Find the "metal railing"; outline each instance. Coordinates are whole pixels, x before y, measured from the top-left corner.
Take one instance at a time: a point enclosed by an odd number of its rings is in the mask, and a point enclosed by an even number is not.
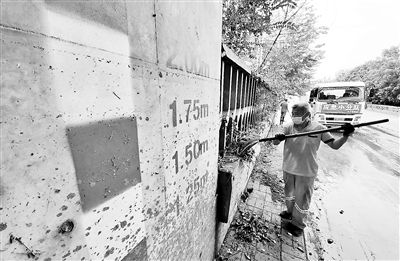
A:
[[[261,78],[252,75],[247,65],[228,48],[224,44],[222,47],[220,93],[220,118],[219,143],[219,153],[222,158],[225,154],[225,151],[227,146],[236,141],[237,136],[235,132],[243,133],[249,130],[260,120],[259,113],[262,109],[256,105],[256,91],[260,84],[267,84],[259,79]]]

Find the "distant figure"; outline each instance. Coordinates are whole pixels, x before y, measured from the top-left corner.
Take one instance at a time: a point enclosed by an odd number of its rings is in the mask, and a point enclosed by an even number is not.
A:
[[[282,125],[284,121],[285,116],[288,111],[288,106],[287,99],[283,99],[285,100],[281,103],[280,107],[281,105],[281,110],[280,125]]]

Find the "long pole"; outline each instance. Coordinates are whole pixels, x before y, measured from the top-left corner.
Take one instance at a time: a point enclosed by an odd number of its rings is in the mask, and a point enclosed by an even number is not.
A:
[[[307,132],[299,133],[288,135],[286,135],[286,138],[293,138],[298,137],[311,135],[329,132],[334,131],[344,130],[344,126],[340,126],[340,127],[327,128],[327,129],[320,130]],[[360,127],[367,126],[387,122],[390,120],[386,119],[382,119],[384,120],[380,120],[362,123],[358,124],[354,124],[353,127],[358,128],[356,127]],[[259,142],[270,141],[276,138],[274,137],[270,137],[268,138],[264,138],[259,140]]]
[[[327,128],[327,129],[312,131],[306,132],[287,135],[284,137],[288,138],[292,138],[311,135],[334,131],[344,130],[344,126],[340,126],[340,127]],[[271,141],[275,139],[275,137],[267,137],[269,138],[264,138],[256,140],[249,141],[239,152],[239,156],[242,155],[249,149],[255,145],[260,142]],[[352,126],[356,128],[371,125],[383,123],[390,121],[388,119],[385,119],[381,120],[373,121],[357,124],[355,124]]]

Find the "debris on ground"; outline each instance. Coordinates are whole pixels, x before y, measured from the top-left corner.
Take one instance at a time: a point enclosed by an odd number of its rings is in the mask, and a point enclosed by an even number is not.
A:
[[[248,198],[249,194],[248,192],[243,192],[241,195],[241,200],[244,202],[246,202],[247,198]]]
[[[261,184],[265,185],[270,187],[272,194],[272,200],[275,202],[285,203],[284,196],[284,190],[283,185],[284,183],[282,179],[276,175],[276,173],[269,171],[274,164],[280,166],[282,159],[280,158],[278,159],[272,158],[270,152],[273,148],[271,143],[263,143],[263,146],[261,146],[261,151],[259,156],[254,167],[253,173],[255,174],[255,179],[259,179]]]
[[[279,179],[277,176],[271,175],[265,175],[261,180],[261,184],[269,186],[271,190],[272,194],[272,200],[275,202],[279,202],[283,203],[285,202],[284,197],[284,190],[282,184],[279,184]]]
[[[235,238],[241,241],[246,242],[260,242],[265,241],[269,242],[276,243],[274,239],[267,235],[275,232],[279,234],[279,229],[277,226],[273,227],[265,220],[259,216],[252,213],[253,212],[248,212],[239,210],[239,214],[237,218],[232,222],[231,226],[235,232]]]
[[[253,157],[254,157],[255,151],[253,148],[251,148],[247,150],[242,157],[242,159],[249,162],[252,161]]]
[[[246,201],[249,196],[253,191],[253,189],[254,188],[250,187],[248,189],[241,194],[241,198],[243,202],[247,202]]]
[[[239,207],[229,229],[225,238],[224,245],[219,253],[217,260],[232,260],[242,253],[243,260],[256,260],[250,246],[259,244],[264,245],[269,249],[277,249],[274,251],[279,251],[280,227],[273,223],[269,222],[259,215],[249,210],[242,209]],[[261,143],[261,151],[256,160],[255,166],[251,175],[251,180],[259,180],[261,184],[269,186],[272,194],[276,194],[272,196],[273,202],[280,198],[277,194],[282,193],[280,194],[284,195],[283,190],[283,182],[279,182],[280,178],[276,177],[267,182],[268,176],[274,175],[266,172],[271,168],[272,161],[270,160],[270,156],[272,149],[271,145],[267,143]],[[241,195],[241,199],[244,203],[255,189],[251,186],[249,186]]]
[[[216,260],[221,261],[229,260],[241,253],[243,253],[243,257],[248,260],[255,260],[254,251],[251,250],[252,246],[259,244],[266,246],[275,246],[279,250],[280,227],[274,224],[269,222],[260,216],[252,212],[239,209],[228,231],[221,249]]]

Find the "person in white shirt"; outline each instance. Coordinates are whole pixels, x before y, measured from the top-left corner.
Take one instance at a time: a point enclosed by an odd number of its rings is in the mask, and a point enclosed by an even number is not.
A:
[[[280,104],[281,108],[280,124],[281,125],[283,124],[285,116],[288,111],[288,106],[287,99],[283,99],[285,100]]]
[[[318,134],[286,139],[286,135],[325,129],[326,127],[311,119],[311,111],[308,103],[297,103],[292,108],[292,117],[293,123],[287,124],[283,126],[283,133],[275,135],[274,145],[278,145],[281,141],[285,140],[283,156],[283,176],[285,184],[285,198],[287,210],[280,213],[280,216],[288,221],[284,228],[294,236],[300,236],[306,226],[304,219],[307,214],[313,192],[313,184],[318,171],[317,156],[317,151],[321,141],[336,150],[340,148],[354,131],[354,127],[350,124],[345,124],[344,129],[343,136],[336,140],[329,132]]]

